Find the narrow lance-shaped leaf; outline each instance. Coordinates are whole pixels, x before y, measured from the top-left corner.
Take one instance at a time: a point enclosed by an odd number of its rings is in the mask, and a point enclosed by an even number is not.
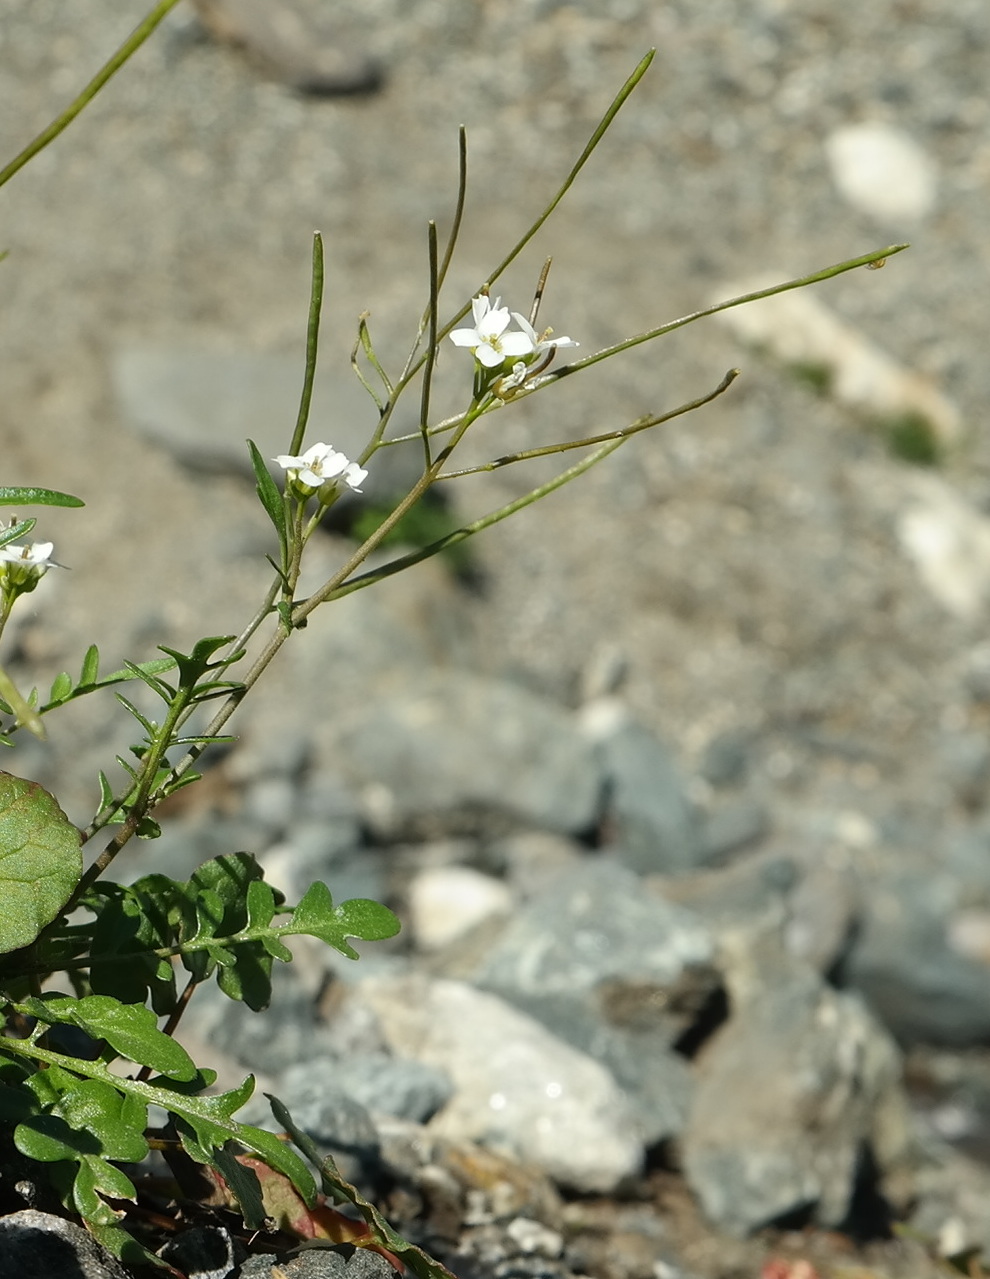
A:
[[[62,492],[38,487],[26,486],[28,487],[0,487],[0,505],[8,506],[15,505],[21,506],[42,505],[61,507],[81,507],[86,504],[80,499]]]
[[[31,532],[38,522],[33,518],[15,522],[0,532],[0,546],[6,545]]]
[[[284,562],[288,543],[288,532],[285,505],[283,497],[273,479],[259,450],[253,441],[247,440],[256,481],[258,496],[276,531]]]

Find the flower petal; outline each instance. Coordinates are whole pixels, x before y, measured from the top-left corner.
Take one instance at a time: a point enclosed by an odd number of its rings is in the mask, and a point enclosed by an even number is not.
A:
[[[503,335],[500,344],[504,358],[508,358],[531,354],[535,346],[527,334],[520,332],[512,332]]]
[[[510,316],[507,308],[498,308],[491,311],[478,325],[478,333],[485,339],[500,336],[508,326],[510,322]]]
[[[492,345],[486,343],[479,346],[475,352],[475,357],[485,368],[496,368],[504,362],[505,357],[502,351],[498,350]]]

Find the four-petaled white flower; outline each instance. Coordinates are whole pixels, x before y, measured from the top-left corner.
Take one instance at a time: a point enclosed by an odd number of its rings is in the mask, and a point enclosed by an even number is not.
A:
[[[39,576],[55,563],[51,558],[54,543],[48,542],[39,542],[26,544],[7,543],[0,548],[0,563],[11,563],[15,565],[36,570]]]
[[[319,443],[312,445],[302,456],[279,455],[273,460],[288,472],[290,480],[302,488],[315,491],[332,482],[342,481],[355,491],[361,491],[359,486],[367,476],[367,471],[328,444]]]
[[[507,360],[532,355],[535,349],[533,331],[527,323],[528,332],[507,332],[510,322],[509,310],[500,306],[501,298],[496,298],[494,305],[486,294],[482,294],[472,300],[474,329],[454,329],[449,336],[456,346],[470,349],[480,364],[489,369],[497,368]],[[523,318],[518,315],[514,315],[517,323]]]

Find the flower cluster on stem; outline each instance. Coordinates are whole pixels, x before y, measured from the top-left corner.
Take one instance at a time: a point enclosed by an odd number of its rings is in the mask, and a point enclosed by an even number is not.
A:
[[[558,347],[578,347],[577,342],[568,337],[553,338],[550,328],[540,335],[523,315],[501,306],[501,297],[493,301],[484,291],[472,300],[473,328],[454,329],[448,336],[455,345],[470,350],[476,359],[476,384],[479,395],[491,389],[502,398],[520,388],[526,380],[548,365]],[[517,325],[517,329],[509,329],[512,321]]]
[[[369,472],[327,443],[315,443],[300,456],[280,455],[273,460],[287,472],[289,487],[299,496],[305,498],[318,494],[321,505],[329,505],[337,493],[341,482],[357,492]]]

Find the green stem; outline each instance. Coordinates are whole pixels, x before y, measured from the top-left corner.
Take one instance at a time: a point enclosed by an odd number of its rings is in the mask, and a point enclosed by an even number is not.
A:
[[[179,0],[159,0],[159,2],[69,106],[59,116],[0,171],[0,187],[4,184],[66,129],[121,67],[126,63],[176,5]]]
[[[867,267],[880,260],[888,258],[910,247],[906,242],[869,252],[856,258],[847,260],[807,275],[777,284],[717,303],[601,350],[590,356],[575,361],[547,375],[535,386],[521,390],[516,399],[543,389],[551,384],[612,356],[691,324],[697,321],[733,308],[821,282],[860,267]]]
[[[298,456],[302,445],[309,416],[317,362],[320,324],[325,274],[322,235],[318,232],[314,232],[312,259],[311,294],[307,329],[306,364],[303,387],[297,419],[289,450],[289,456]]]
[[[338,599],[377,583],[433,556],[500,522],[551,493],[581,475],[620,447],[628,436],[624,434],[619,438],[614,439],[549,481],[510,503],[448,534],[427,546],[411,552],[361,576],[352,578],[340,586],[327,597],[327,601]]]
[[[500,457],[486,463],[456,471],[443,473],[437,477],[438,481],[462,478],[475,474],[493,471],[517,462],[556,454],[617,440],[623,440],[700,408],[722,395],[739,375],[739,369],[730,369],[714,390],[663,414],[646,416],[626,427],[572,441],[565,441]]]
[[[120,829],[82,876],[65,910],[69,912],[80,898],[108,867],[123,848],[137,832],[141,822],[154,805],[149,802],[155,779],[195,690],[180,687],[147,753],[141,761],[141,770],[134,800],[130,803],[128,813]]]

